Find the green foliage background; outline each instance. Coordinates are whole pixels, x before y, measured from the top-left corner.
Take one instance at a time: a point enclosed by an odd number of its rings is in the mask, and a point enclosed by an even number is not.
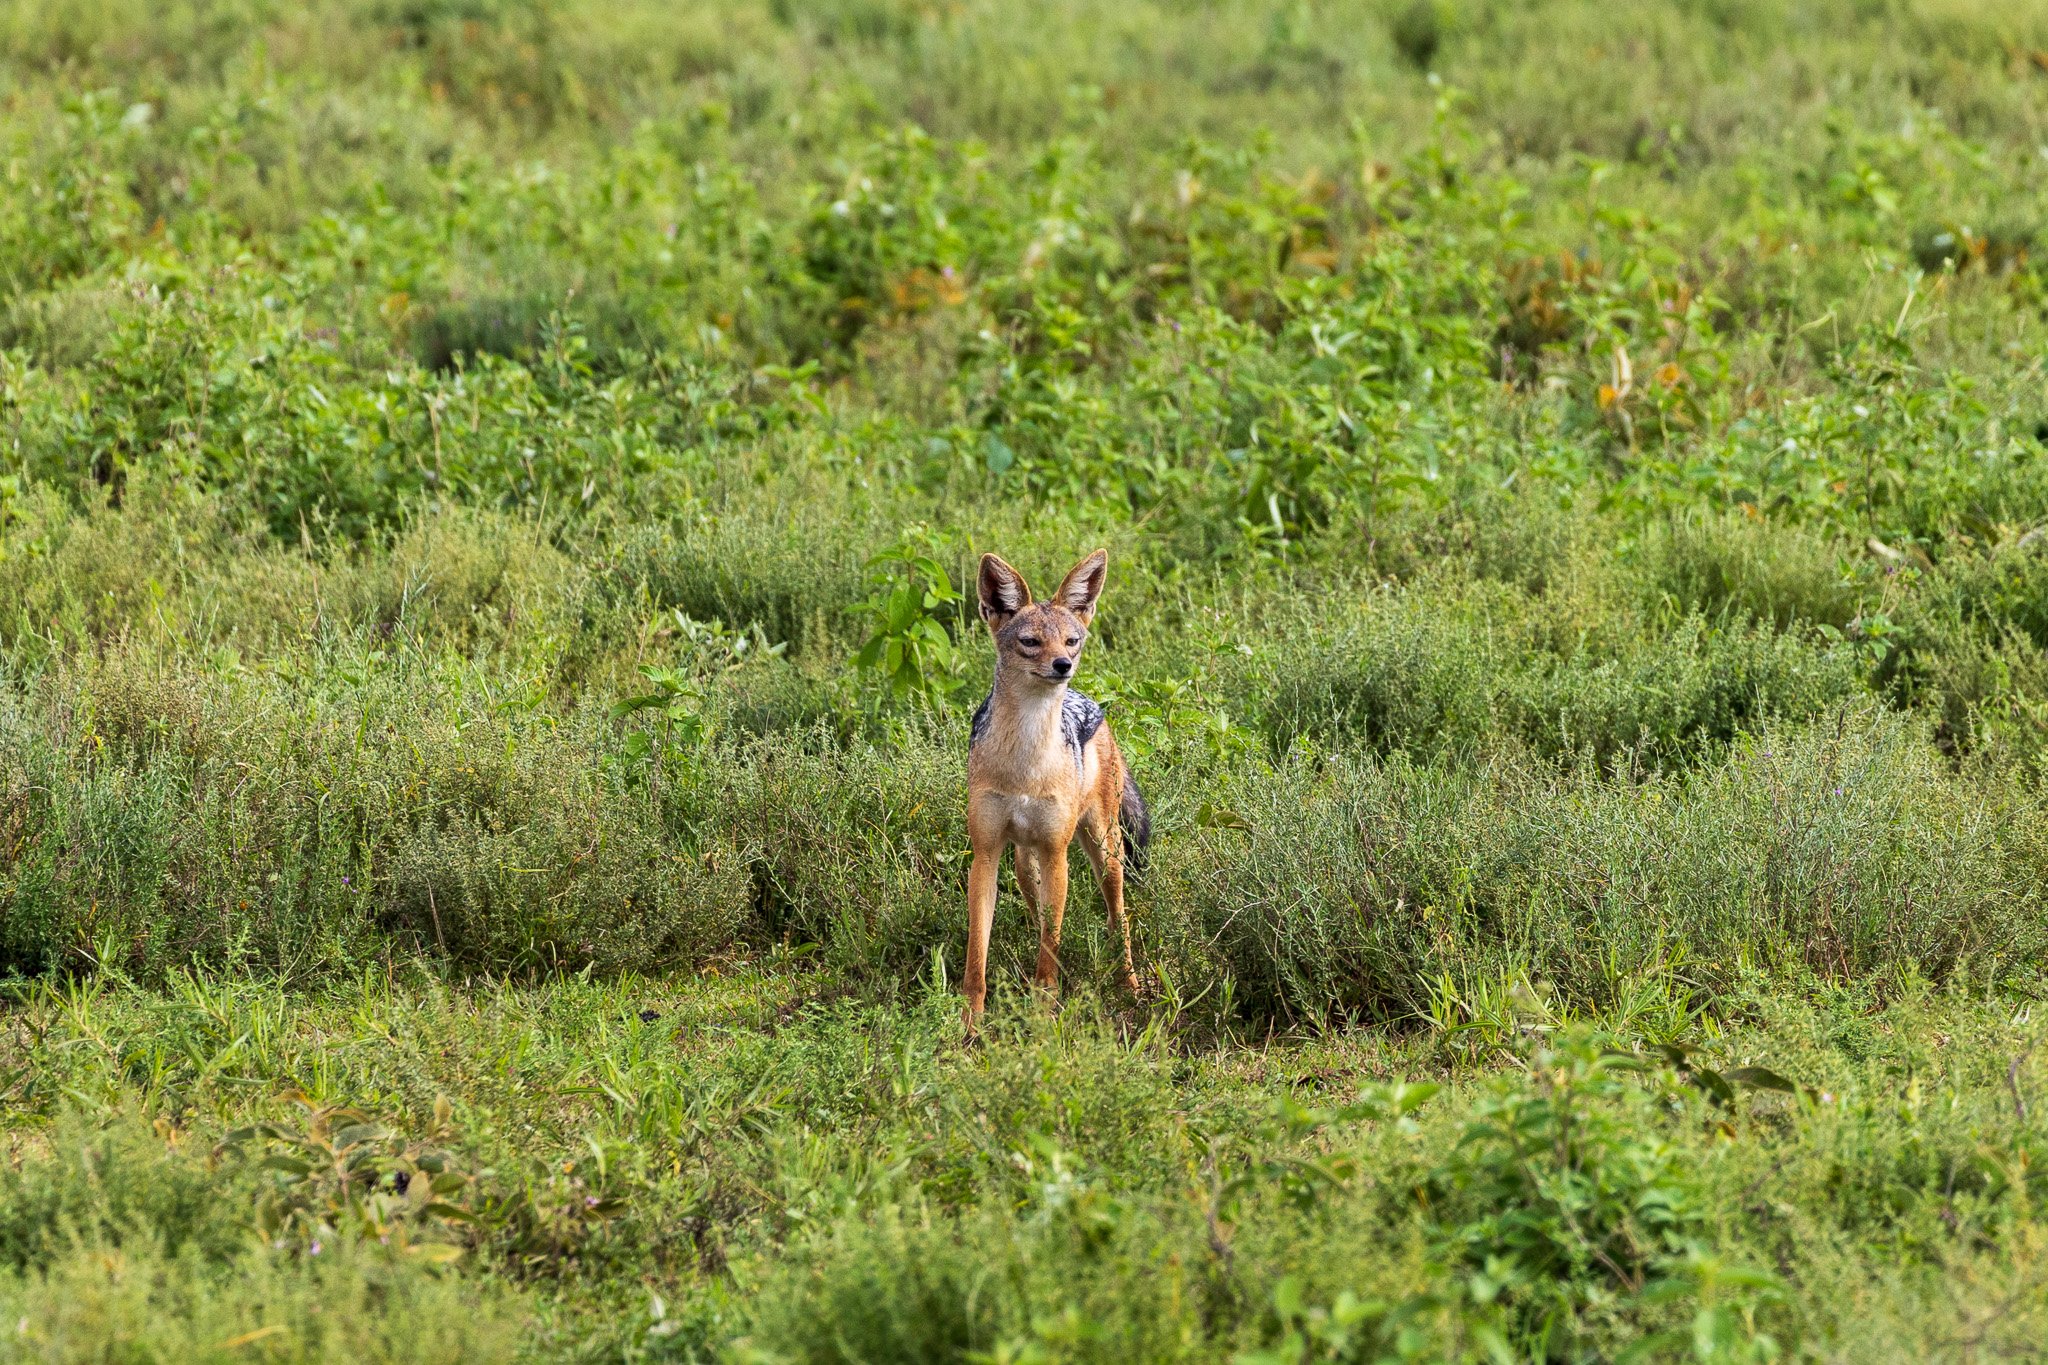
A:
[[[1130,1360],[1973,1358],[2039,1340],[2044,1299],[2032,1000],[2048,957],[2048,397],[2048,10],[1979,0],[1074,3],[52,0],[0,12],[0,958],[12,995],[0,1068],[13,1175],[0,1252],[0,1358]],[[1159,843],[1136,907],[1146,999],[1115,990],[1092,892],[1069,919],[1067,1015],[1039,1018],[1019,985],[1034,936],[1012,897],[996,934],[998,1028],[979,1051],[956,1047],[965,725],[989,665],[961,591],[978,553],[997,548],[1042,586],[1097,543],[1113,568],[1084,669],[1155,807]]]

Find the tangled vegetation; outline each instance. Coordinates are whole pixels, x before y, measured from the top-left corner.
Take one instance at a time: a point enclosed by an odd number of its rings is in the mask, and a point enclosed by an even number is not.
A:
[[[1991,0],[1267,1],[1170,6],[1143,1],[43,0],[0,13],[0,1135],[0,1360],[1201,1361],[1987,1359],[2025,1356],[2048,1333],[2048,1081],[2032,1011],[2048,955],[2048,13]],[[984,549],[1043,576],[1099,543],[1112,555],[1103,615],[1082,668],[1156,810],[1156,849],[1133,900],[1145,996],[1122,991],[1092,892],[1077,888],[1057,1015],[1022,988],[1036,936],[1006,885],[988,1040],[961,1046],[965,728],[989,664],[964,588]]]

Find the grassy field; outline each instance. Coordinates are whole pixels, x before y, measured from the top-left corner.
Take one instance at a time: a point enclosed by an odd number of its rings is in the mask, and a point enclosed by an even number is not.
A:
[[[1260,0],[1253,4],[978,0],[39,0],[0,13],[0,1362],[581,1360],[774,1362],[1983,1361],[2040,1358],[2048,1316],[2048,421],[2048,7],[2008,0]],[[1006,875],[985,1041],[962,1042],[965,732],[992,656],[962,592],[991,548],[1043,583],[1098,543],[1112,555],[1104,612],[1082,667],[1154,808],[1159,839],[1133,901],[1144,995],[1119,986],[1098,901],[1077,877],[1057,1012],[1025,989],[1036,936]]]

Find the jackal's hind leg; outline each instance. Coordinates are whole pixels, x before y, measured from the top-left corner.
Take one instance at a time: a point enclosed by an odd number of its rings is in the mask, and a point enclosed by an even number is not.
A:
[[[1021,844],[1014,847],[1014,867],[1018,885],[1026,904],[1036,920],[1042,918],[1042,906],[1038,859],[1034,850]]]
[[[1124,901],[1123,841],[1121,828],[1112,814],[1104,830],[1092,829],[1085,821],[1080,832],[1084,848],[1094,871],[1106,910],[1111,936],[1121,944],[1124,984],[1134,995],[1141,994],[1133,959],[1130,924]]]
[[[1034,975],[1035,984],[1045,986],[1045,945],[1049,935],[1056,953],[1058,930],[1048,926],[1041,873],[1045,860],[1040,851],[1024,844],[1014,846],[1014,867],[1018,886],[1039,935],[1041,946],[1039,966]]]

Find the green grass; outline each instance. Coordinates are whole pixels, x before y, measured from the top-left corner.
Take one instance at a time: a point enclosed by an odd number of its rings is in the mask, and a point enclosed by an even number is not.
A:
[[[403,1327],[416,1316],[474,1315],[473,1358],[512,1354],[490,1331],[528,1317],[541,1353],[681,1359],[739,1336],[738,1351],[808,1359],[928,1358],[969,1349],[1090,1359],[1189,1358],[1284,1348],[1288,1301],[1326,1310],[1347,1293],[1411,1319],[1429,1359],[1541,1321],[1565,1297],[1575,1350],[1726,1313],[1726,1331],[1857,1359],[1898,1331],[1922,1342],[1969,1330],[2014,1347],[2039,1329],[2038,1130],[2014,1105],[2035,1092],[2037,1030],[1996,997],[1904,982],[1849,994],[1782,977],[1738,989],[1726,1024],[1702,1018],[1666,978],[1643,978],[1609,1020],[1625,1034],[1699,1039],[1683,1073],[1652,1051],[1645,1072],[1593,1071],[1587,1025],[1475,996],[1426,1035],[1352,1032],[1251,1049],[1186,1049],[1165,1019],[1139,1029],[1076,1004],[1061,1019],[1002,1011],[984,1048],[961,1050],[953,999],[918,987],[897,1003],[870,1002],[834,974],[771,963],[692,977],[465,987],[373,974],[311,995],[187,976],[155,991],[119,983],[28,992],[15,1009],[2,1293],[42,1331],[9,1344],[27,1358],[90,1356],[92,1332],[133,1332],[153,1359],[267,1328],[278,1359],[336,1350],[407,1360],[449,1348]],[[1565,1229],[1576,1176],[1640,1205],[1587,1215],[1662,1230],[1634,1252],[1660,1294],[1633,1292]],[[344,1182],[331,1124],[321,1162],[303,1162],[323,1112],[345,1103],[380,1125]],[[368,1194],[366,1172],[416,1165],[446,1152],[447,1203]],[[1543,1125],[1543,1104],[1571,1115],[1573,1160],[1504,1145],[1498,1124]],[[1763,1064],[1802,1087],[1794,1095],[1750,1088],[1722,1105],[1686,1077]],[[1494,1069],[1553,1024],[1564,1044],[1531,1075]],[[375,1287],[364,1310],[347,1307],[358,1280]]]
[[[1984,0],[1486,6],[1453,0],[1195,5],[794,0],[712,6],[485,0],[52,4],[0,15],[0,1128],[0,1358],[1129,1361],[1980,1359],[2030,1351],[2045,1326],[2037,996],[2048,955],[2048,423],[2039,358],[2048,342],[2048,17]],[[1112,554],[1105,608],[1083,666],[1157,814],[1158,845],[1133,900],[1144,998],[1119,987],[1093,890],[1076,887],[1058,1015],[1023,989],[1036,938],[1005,883],[987,1041],[959,1037],[965,722],[989,675],[985,643],[956,593],[991,548],[1043,581],[1095,544]]]

